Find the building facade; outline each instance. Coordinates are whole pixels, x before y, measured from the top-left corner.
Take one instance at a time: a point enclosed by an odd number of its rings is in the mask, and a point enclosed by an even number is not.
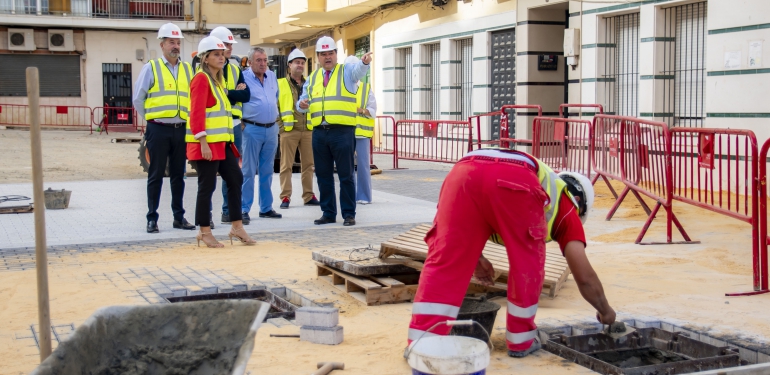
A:
[[[184,61],[190,61],[199,41],[218,25],[232,29],[238,42],[233,50],[235,55],[245,56],[249,48],[249,21],[256,13],[257,4],[251,0],[161,0],[147,1],[113,0],[0,0],[0,94],[0,104],[27,104],[24,69],[29,66],[37,66],[41,79],[41,105],[103,107],[130,107],[134,83],[145,63],[162,55],[156,32],[163,23],[172,22],[181,28],[185,36],[180,55]]]
[[[672,126],[751,129],[761,142],[770,137],[770,104],[764,98],[770,78],[770,61],[763,43],[770,34],[770,2],[763,0],[694,0],[578,1],[557,0],[463,1],[407,1],[387,4],[379,1],[340,2],[331,0],[274,0],[259,4],[258,17],[252,20],[252,44],[274,47],[287,54],[290,46],[299,46],[311,59],[310,69],[314,68],[314,41],[318,35],[331,35],[341,46],[340,57],[368,50],[376,52],[371,77],[379,103],[379,115],[391,115],[398,119],[466,119],[471,115],[495,111],[505,104],[540,104],[545,115],[557,115],[560,103],[602,104],[605,112],[663,121]],[[533,111],[519,109],[511,136],[529,138]],[[499,137],[499,124],[487,120],[482,127],[482,139]],[[590,118],[596,110],[585,109],[573,115]],[[565,52],[565,34],[571,51]]]

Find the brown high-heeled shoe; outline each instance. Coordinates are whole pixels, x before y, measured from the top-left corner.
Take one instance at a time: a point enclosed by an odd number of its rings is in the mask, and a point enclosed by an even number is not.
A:
[[[200,242],[202,241],[210,248],[222,248],[224,247],[223,243],[218,242],[215,238],[213,243],[209,242],[206,241],[203,236],[207,234],[213,235],[211,231],[207,232],[205,232],[199,231],[199,232],[196,237],[198,247],[200,247]]]
[[[232,246],[233,242],[233,237],[237,238],[242,244],[251,246],[256,245],[257,241],[251,238],[247,233],[243,227],[237,229],[232,228],[228,235],[230,239]]]

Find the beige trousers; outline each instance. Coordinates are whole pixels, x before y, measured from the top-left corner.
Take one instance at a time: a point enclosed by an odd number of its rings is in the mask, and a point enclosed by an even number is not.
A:
[[[296,126],[292,131],[286,132],[281,129],[280,136],[280,150],[281,156],[280,177],[281,190],[280,199],[287,197],[291,200],[292,188],[291,180],[292,174],[292,168],[295,158],[297,148],[299,148],[301,163],[301,180],[303,192],[303,203],[307,203],[314,196],[313,189],[313,185],[314,163],[312,145],[312,131],[308,130],[299,130]]]

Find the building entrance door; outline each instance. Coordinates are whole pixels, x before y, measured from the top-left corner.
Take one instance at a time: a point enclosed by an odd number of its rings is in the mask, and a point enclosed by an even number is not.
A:
[[[131,64],[109,63],[103,64],[103,106],[113,108],[123,108],[114,110],[104,110],[109,124],[116,124],[129,125],[133,124],[133,118],[134,112],[125,108],[132,108],[132,83]]]

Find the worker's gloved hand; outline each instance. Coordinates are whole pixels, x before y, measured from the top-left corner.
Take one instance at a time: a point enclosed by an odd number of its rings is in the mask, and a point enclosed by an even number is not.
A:
[[[493,266],[490,261],[485,258],[486,257],[481,256],[477,264],[476,268],[474,272],[474,276],[482,285],[489,286],[494,286],[494,274],[495,274]]]
[[[607,310],[603,312],[597,312],[596,317],[599,322],[603,324],[610,325],[615,322],[616,317],[616,313],[615,312],[611,307],[607,306]]]

